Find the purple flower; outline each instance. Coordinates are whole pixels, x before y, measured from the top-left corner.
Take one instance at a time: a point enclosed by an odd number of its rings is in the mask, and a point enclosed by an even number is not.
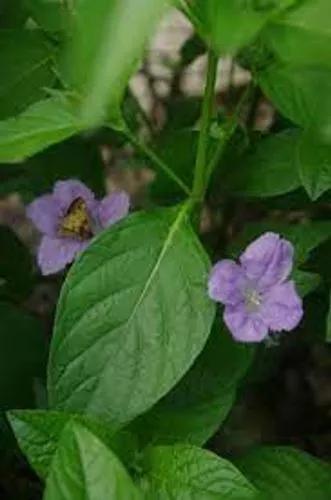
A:
[[[103,229],[115,223],[128,214],[129,208],[129,196],[124,192],[116,192],[107,196],[100,201],[96,200],[94,194],[81,182],[77,180],[56,181],[52,194],[47,194],[38,198],[27,207],[27,214],[43,235],[38,252],[38,261],[42,274],[46,275],[58,272],[73,261],[75,257],[87,247],[92,237]]]
[[[302,300],[298,295],[293,281],[287,281],[293,266],[294,249],[291,244],[276,234],[268,232],[249,245],[240,258],[238,264],[231,260],[223,260],[217,263],[212,269],[209,280],[209,295],[212,299],[225,305],[224,316],[225,323],[235,339],[242,342],[259,342],[266,338],[269,332],[291,331],[299,324],[303,315]]]

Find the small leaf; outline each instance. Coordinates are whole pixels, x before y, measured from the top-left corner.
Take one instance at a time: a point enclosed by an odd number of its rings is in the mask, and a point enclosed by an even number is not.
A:
[[[187,212],[189,206],[183,205],[178,208],[156,210],[150,213],[138,213],[131,216],[98,237],[76,262],[69,273],[59,301],[49,367],[49,387],[51,404],[54,408],[85,412],[120,422],[127,422],[147,410],[171,389],[190,367],[202,349],[209,335],[214,317],[215,307],[207,295],[206,286],[210,263],[188,221]]]
[[[0,32],[0,66],[2,69],[2,76],[0,86],[0,118],[3,119],[21,112],[28,106],[45,96],[45,87],[51,87],[55,80],[55,75],[52,68],[52,59],[54,56],[54,48],[48,44],[39,30],[4,30]]]
[[[296,285],[299,294],[303,299],[307,295],[312,292],[320,285],[321,279],[319,275],[315,273],[308,272],[299,270],[295,270],[292,274],[291,278],[293,279]]]
[[[247,370],[253,358],[254,349],[239,343],[235,343],[225,330],[221,330],[217,320],[213,331],[204,350],[191,369],[175,388],[151,410],[133,423],[133,430],[137,432],[144,443],[163,444],[172,444],[182,442],[198,445],[203,445],[214,433],[220,426],[228,414],[234,402],[237,386]]]
[[[65,412],[43,411],[39,410],[33,411],[28,410],[22,411],[10,411],[7,415],[21,449],[28,459],[31,465],[42,479],[46,479],[48,475],[54,455],[58,447],[60,440],[65,428],[69,422],[78,424],[85,427],[92,432],[106,445],[121,456],[121,458],[125,461],[132,457],[136,444],[133,435],[126,431],[119,431],[108,424],[105,426],[98,420],[85,415],[71,414]]]
[[[259,142],[256,147],[255,151],[250,152],[239,158],[237,164],[231,167],[228,174],[222,181],[224,184],[224,189],[228,189],[230,192],[251,197],[264,197],[281,195],[294,190],[300,187],[300,180],[297,170],[296,160],[298,143],[300,139],[300,134],[298,131],[288,130],[269,137]]]
[[[83,96],[81,112],[84,122],[91,126],[95,126],[104,119],[108,119],[114,128],[123,129],[124,125],[120,108],[124,93],[130,77],[139,63],[143,53],[147,39],[151,35],[156,23],[167,4],[167,0],[80,0],[77,4],[73,40],[67,51],[67,70],[70,80],[74,86]]]
[[[18,162],[38,152],[79,132],[83,127],[74,115],[72,105],[62,96],[55,96],[32,105],[19,116],[0,122],[0,162]]]
[[[62,436],[57,450],[53,458],[51,470],[47,479],[44,500],[99,500],[103,499],[130,500],[142,500],[142,497],[124,467],[113,452],[108,448],[93,434],[85,428],[76,424],[68,424]]]
[[[144,477],[142,484],[145,489],[146,500],[171,500],[175,499],[210,500],[218,498],[224,500],[242,500],[255,499],[257,491],[231,463],[206,450],[187,445],[178,445],[174,446],[163,446],[151,448],[146,451],[143,460]]]
[[[317,139],[312,132],[306,132],[303,136],[299,144],[298,153],[298,157],[299,173],[303,184],[308,194],[312,200],[316,200],[325,192],[331,189],[331,143],[326,143],[321,140],[323,139]]]
[[[264,447],[252,452],[238,461],[237,465],[242,472],[248,477],[261,493],[261,498],[265,498],[269,500],[278,500],[282,499],[291,500],[302,500],[306,499],[323,500],[328,500],[331,496],[331,470],[330,466],[303,452],[287,447],[270,448]]]

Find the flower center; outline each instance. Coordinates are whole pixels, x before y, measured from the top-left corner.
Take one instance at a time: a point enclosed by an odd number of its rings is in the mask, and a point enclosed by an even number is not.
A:
[[[83,198],[78,198],[73,201],[68,210],[65,216],[62,218],[59,229],[59,235],[63,237],[67,237],[76,238],[83,240],[90,239],[93,235],[90,219],[87,208],[86,203]]]
[[[246,309],[250,312],[255,312],[258,310],[262,303],[262,297],[260,293],[256,290],[253,288],[247,288],[244,293]]]

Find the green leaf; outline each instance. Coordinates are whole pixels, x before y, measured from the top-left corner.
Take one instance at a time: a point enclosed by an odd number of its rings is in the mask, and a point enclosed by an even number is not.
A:
[[[99,500],[103,499],[130,500],[143,500],[138,490],[135,486],[124,467],[113,452],[108,448],[93,434],[85,428],[76,424],[69,424],[62,435],[59,445],[52,462],[52,467],[46,482],[45,500]]]
[[[107,118],[114,128],[123,129],[123,121],[120,108],[126,86],[142,56],[147,39],[151,35],[156,23],[167,4],[167,0],[80,0],[77,4],[76,20],[73,41],[68,49],[66,66],[71,81],[75,87],[83,96],[81,113],[84,121],[93,126]]]
[[[280,0],[267,5],[263,5],[253,0],[246,1],[238,0],[202,0],[194,0],[183,2],[186,6],[185,12],[187,13],[196,27],[200,34],[211,47],[219,54],[223,54],[234,53],[246,45],[253,41],[265,24],[276,14],[295,3],[295,0]]]
[[[56,33],[70,28],[69,22],[72,21],[71,17],[73,14],[73,7],[71,7],[69,1],[57,0],[24,0],[26,8],[29,13],[36,23],[43,29],[51,33]]]
[[[296,160],[298,144],[300,139],[300,134],[298,131],[288,130],[271,136],[259,142],[254,150],[239,158],[238,164],[231,168],[227,176],[222,181],[224,184],[224,188],[235,194],[251,197],[267,197],[280,195],[295,190],[301,185],[299,176],[297,170],[297,164]]]
[[[45,87],[51,87],[55,80],[55,75],[52,69],[52,59],[54,55],[54,50],[45,40],[40,31],[36,30],[4,30],[0,32],[0,66],[2,69],[2,76],[0,86],[0,118],[3,119],[22,112],[26,107],[45,96]]]
[[[188,221],[188,204],[176,208],[156,210],[150,213],[141,212],[131,216],[96,238],[70,271],[62,291],[58,307],[49,368],[49,386],[51,405],[57,408],[103,415],[107,418],[119,422],[127,422],[147,410],[176,384],[188,369],[202,349],[209,335],[214,317],[215,307],[207,296],[206,285],[210,263]]]
[[[144,477],[142,483],[145,490],[145,500],[171,500],[175,499],[210,500],[220,499],[225,500],[243,500],[256,498],[256,490],[231,463],[206,450],[187,445],[177,445],[173,446],[162,446],[148,449],[145,453],[143,460]]]
[[[83,127],[82,123],[78,121],[74,113],[73,107],[64,96],[58,95],[32,105],[19,116],[0,122],[0,162],[18,162],[38,152],[79,132]]]
[[[285,13],[268,26],[268,27],[263,33],[263,38],[282,61],[302,65],[310,64],[326,66],[330,67],[330,53],[329,49],[331,42],[331,28],[329,20],[331,15],[331,5],[329,0],[308,0],[299,3],[297,7]]]
[[[215,432],[227,416],[234,402],[237,386],[252,361],[254,350],[247,346],[234,342],[226,331],[219,328],[218,320],[204,350],[191,369],[175,388],[149,412],[138,419],[133,424],[133,428],[143,443],[172,444],[182,442],[198,445],[203,445]]]
[[[248,477],[261,493],[261,498],[271,500],[304,500],[308,499],[321,500],[328,500],[331,496],[331,469],[329,465],[320,461],[305,453],[288,447],[269,448],[260,448],[250,453],[237,462],[237,465],[244,475]]]
[[[329,310],[327,318],[327,329],[326,338],[327,342],[331,342],[331,292],[330,295],[330,301]]]
[[[299,172],[302,183],[311,199],[316,200],[325,192],[331,189],[331,143],[326,143],[321,139],[315,137],[313,133],[310,131],[304,134],[299,144],[298,153],[298,162]]]
[[[295,123],[304,127],[318,130],[326,137],[330,137],[331,131],[331,69],[314,66],[298,66],[282,64],[271,64],[270,66],[258,74],[258,81],[267,96],[283,115],[291,120]]]
[[[17,28],[22,26],[26,20],[27,14],[24,6],[22,0],[3,0],[0,4],[0,29],[8,29]]]
[[[17,411],[10,411],[7,415],[21,449],[28,459],[31,465],[41,478],[45,479],[48,475],[54,455],[58,447],[60,440],[65,428],[69,422],[78,424],[85,427],[96,435],[100,440],[117,454],[126,462],[131,459],[136,447],[136,443],[132,434],[127,431],[123,431],[109,425],[105,426],[98,420],[85,415],[73,414],[63,412],[45,411],[38,410],[34,411],[26,410]]]
[[[299,294],[303,299],[307,295],[314,291],[320,284],[321,280],[320,276],[318,274],[299,270],[295,270],[292,274],[292,278],[295,282]]]
[[[33,407],[35,403],[34,386],[37,378],[44,378],[44,373],[47,355],[47,349],[42,324],[35,318],[8,303],[0,302],[0,321],[1,327],[0,338],[1,342],[0,357],[0,406],[2,410],[13,408]]]
[[[32,273],[33,265],[31,256],[29,251],[17,237],[14,232],[7,227],[0,226],[0,277],[5,280],[5,285],[0,291],[0,295],[3,296],[3,294],[12,298],[24,298],[29,291],[31,291],[32,281],[33,283]]]
[[[236,257],[251,241],[260,236],[267,231],[272,231],[278,233],[283,237],[287,239],[294,245],[295,251],[295,259],[296,265],[301,265],[308,259],[312,250],[328,240],[331,236],[331,222],[324,221],[304,222],[300,224],[293,225],[281,223],[270,220],[265,220],[257,223],[246,224],[245,228],[229,249],[231,254]]]

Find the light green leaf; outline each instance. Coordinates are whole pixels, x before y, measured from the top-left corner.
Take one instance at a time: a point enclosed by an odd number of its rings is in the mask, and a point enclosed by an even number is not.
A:
[[[114,128],[122,129],[124,125],[120,108],[125,89],[132,74],[140,61],[148,38],[152,33],[156,23],[168,2],[164,0],[79,0],[77,4],[76,19],[73,41],[68,50],[66,63],[71,80],[76,89],[82,93],[83,97],[81,112],[84,121],[93,126],[107,118]]]
[[[215,432],[220,426],[228,414],[234,402],[237,386],[247,370],[253,358],[254,349],[242,344],[235,343],[226,331],[221,329],[217,320],[213,331],[204,350],[191,369],[175,388],[149,412],[138,419],[133,424],[134,431],[138,433],[142,442],[156,444],[170,444],[182,442],[198,445],[203,445]]]
[[[22,112],[26,107],[45,96],[45,87],[51,87],[56,79],[52,69],[52,59],[54,56],[54,49],[47,42],[39,30],[4,30],[0,32],[0,66],[2,69],[2,75],[0,85],[0,119]]]
[[[295,123],[306,128],[312,128],[320,131],[326,137],[331,137],[331,69],[314,66],[298,66],[282,64],[271,64],[267,69],[258,73],[258,81],[267,96],[281,113]]]
[[[57,449],[63,432],[69,422],[78,424],[86,428],[92,432],[106,445],[121,457],[125,462],[131,458],[135,449],[136,443],[132,434],[127,431],[123,431],[109,425],[104,425],[98,420],[85,415],[73,414],[62,412],[35,410],[16,410],[8,413],[7,415],[21,449],[26,456],[32,466],[41,478],[46,479],[50,469],[52,460]]]
[[[44,370],[47,357],[47,348],[42,324],[39,320],[8,303],[0,302],[0,339],[1,343],[0,356],[0,409],[5,410],[12,408],[33,407],[35,403],[34,384],[36,379],[42,379],[45,375]]]
[[[118,422],[127,422],[147,410],[171,389],[189,368],[202,349],[209,335],[214,317],[215,307],[207,295],[206,286],[210,263],[190,225],[187,214],[188,204],[178,208],[160,209],[147,213],[141,212],[131,216],[96,238],[70,271],[62,291],[58,307],[49,367],[49,386],[51,405],[56,408],[98,414]]]
[[[141,494],[134,484],[124,467],[113,452],[108,448],[93,434],[85,428],[76,424],[68,424],[62,436],[57,450],[54,456],[51,469],[47,479],[44,500],[99,500],[103,499],[130,500],[142,500]]]
[[[58,95],[32,105],[25,111],[22,114],[4,121],[0,121],[0,162],[18,162],[38,152],[79,132],[83,127],[82,123],[78,121],[74,113],[73,107],[64,96]]]
[[[261,498],[271,500],[316,500],[329,500],[331,496],[331,470],[330,466],[303,452],[287,447],[269,448],[265,447],[252,452],[238,461],[237,465],[246,477],[248,477],[261,493]]]
[[[229,170],[228,176],[223,179],[225,189],[227,189],[232,193],[238,194],[250,197],[264,197],[281,195],[296,189],[301,185],[299,176],[297,170],[297,151],[300,135],[299,131],[288,130],[269,137],[259,142],[254,150],[239,158],[237,165],[233,166]]]
[[[312,200],[316,200],[325,192],[331,189],[331,143],[327,143],[320,138],[316,138],[312,131],[308,132],[304,133],[298,147],[298,167],[302,183]]]
[[[223,54],[234,53],[252,41],[267,22],[276,14],[295,3],[295,0],[279,0],[276,5],[259,6],[257,2],[252,1],[232,0],[194,0],[183,2],[185,11],[189,16],[196,27],[200,34],[211,47],[219,54]]]
[[[330,62],[331,26],[329,21],[331,14],[331,4],[329,0],[307,0],[303,2],[299,2],[297,7],[285,13],[268,26],[268,27],[263,33],[263,38],[282,61],[302,65],[310,64],[326,66],[330,66]]]
[[[243,500],[256,498],[256,490],[234,466],[229,462],[208,451],[187,445],[178,445],[174,446],[162,446],[148,449],[143,459],[143,468],[144,474],[142,485],[145,490],[145,500],[171,500],[175,499],[200,500]]]

